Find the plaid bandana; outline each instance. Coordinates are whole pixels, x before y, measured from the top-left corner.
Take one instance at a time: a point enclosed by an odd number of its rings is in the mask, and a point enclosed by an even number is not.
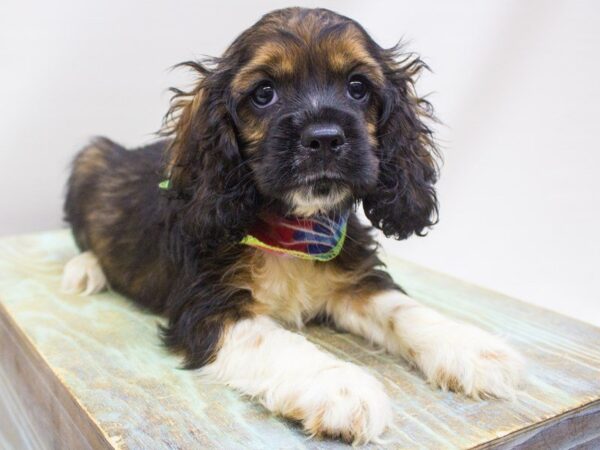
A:
[[[259,219],[251,231],[241,242],[247,245],[259,248],[266,251],[292,256],[307,260],[328,261],[336,257],[342,249],[346,234],[347,223],[349,212],[336,218],[331,218],[327,216],[316,216],[309,218],[284,217],[273,215],[268,215]]]
[[[328,261],[336,257],[340,252],[343,246],[346,234],[349,213],[345,213],[336,218],[331,218],[324,215],[305,218],[284,217],[271,214],[258,219],[252,231],[240,243],[274,253],[296,257],[307,260]],[[170,178],[159,182],[159,189],[168,191],[171,187]]]

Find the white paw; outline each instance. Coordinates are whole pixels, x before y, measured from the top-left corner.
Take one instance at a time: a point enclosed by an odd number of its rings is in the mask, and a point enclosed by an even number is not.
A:
[[[61,291],[70,294],[74,294],[91,295],[99,292],[106,287],[107,282],[99,263],[94,254],[90,250],[80,254],[68,261],[64,268],[61,285]]]
[[[359,444],[376,441],[392,421],[392,412],[389,399],[380,383],[372,376],[352,364],[345,364],[320,371],[317,376],[306,383],[294,398],[293,402],[288,403],[282,412],[284,416],[301,421],[306,432],[312,437],[323,437],[340,438],[347,443]]]
[[[431,340],[429,345],[416,354],[414,358],[430,383],[443,389],[458,392],[462,392],[468,396],[476,398],[488,397],[505,398],[514,398],[516,389],[522,376],[523,366],[522,357],[501,339],[470,325],[455,323],[448,323],[436,330],[437,339]]]

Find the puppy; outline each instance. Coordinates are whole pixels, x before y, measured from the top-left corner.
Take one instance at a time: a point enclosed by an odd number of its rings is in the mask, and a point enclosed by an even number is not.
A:
[[[204,64],[196,62],[183,63],[198,74],[198,82],[190,92],[176,91],[167,119],[166,139],[131,152],[103,137],[95,140],[77,155],[69,181],[65,212],[82,253],[67,264],[63,280],[65,289],[93,294],[107,285],[144,307],[169,319],[161,333],[167,347],[182,354],[186,368],[202,368],[203,373],[259,400],[270,411],[299,422],[310,436],[338,437],[354,444],[376,440],[392,419],[390,403],[380,383],[365,370],[333,357],[288,328],[297,328],[318,317],[340,329],[359,335],[414,364],[432,385],[473,396],[511,397],[519,377],[520,357],[502,341],[474,327],[452,321],[410,298],[383,269],[370,228],[360,223],[354,212],[361,203],[367,219],[387,236],[399,239],[421,234],[435,222],[437,207],[435,189],[437,152],[427,123],[431,117],[429,104],[415,94],[413,82],[425,65],[414,55],[379,47],[357,22],[327,10],[291,8],[270,12],[236,39],[221,57]]]

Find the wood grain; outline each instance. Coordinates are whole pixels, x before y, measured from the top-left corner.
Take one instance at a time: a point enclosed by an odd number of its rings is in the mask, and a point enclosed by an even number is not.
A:
[[[56,381],[64,390],[64,397],[55,396],[67,414],[76,426],[90,425],[88,438],[98,439],[93,446],[109,443],[117,448],[217,448],[234,449],[290,448],[329,449],[346,447],[334,441],[309,441],[295,425],[269,414],[265,409],[229,389],[203,380],[195,372],[178,370],[179,359],[162,349],[155,326],[161,319],[136,309],[130,302],[111,292],[88,297],[59,294],[60,273],[66,260],[77,252],[67,230],[0,239],[0,301],[10,336],[17,336],[17,342],[7,340],[6,333],[0,335],[1,363],[11,382],[24,376],[14,372],[15,359],[5,358],[7,346],[12,354],[25,355],[47,369],[42,378]],[[528,362],[528,379],[515,402],[489,400],[479,402],[429,388],[419,373],[409,368],[403,361],[378,351],[359,338],[313,325],[304,332],[310,340],[339,357],[366,367],[382,381],[394,402],[395,424],[386,436],[388,448],[434,449],[459,448],[506,448],[538,442],[550,445],[560,442],[585,444],[599,438],[593,431],[600,429],[600,329],[396,259],[388,259],[391,274],[415,297],[453,317],[503,335],[524,354]],[[39,412],[37,421],[51,423],[61,408],[48,405]],[[58,386],[39,382],[32,398],[44,397],[44,391],[57,392]],[[48,434],[39,434],[41,445],[48,444]]]
[[[21,449],[69,448],[86,449],[109,449],[113,448],[100,428],[44,360],[10,317],[5,308],[0,303],[0,377],[6,390],[0,391],[0,401],[7,405],[6,412],[10,414],[10,434],[6,434],[11,442],[10,447]]]

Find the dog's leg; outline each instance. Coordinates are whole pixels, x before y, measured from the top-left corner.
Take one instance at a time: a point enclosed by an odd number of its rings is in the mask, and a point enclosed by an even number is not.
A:
[[[327,304],[327,312],[338,327],[362,336],[387,349],[390,353],[400,355],[420,369],[430,383],[446,390],[460,391],[475,398],[486,396],[512,398],[520,377],[522,362],[521,357],[499,338],[473,326],[451,320],[398,291],[385,291],[366,299],[338,299]]]
[[[266,408],[287,418],[300,421],[308,434],[342,438],[349,442],[361,443],[374,440],[380,435],[391,420],[391,411],[388,398],[379,382],[373,377],[355,365],[340,360],[322,351],[299,334],[286,330],[265,315],[239,321],[225,330],[215,361],[201,369],[201,373],[237,389],[243,393],[258,399]]]
[[[89,295],[97,293],[101,291],[106,287],[107,283],[105,276],[95,255],[90,251],[86,251],[69,260],[65,266],[63,272],[61,286],[61,291],[70,294],[76,294]]]

